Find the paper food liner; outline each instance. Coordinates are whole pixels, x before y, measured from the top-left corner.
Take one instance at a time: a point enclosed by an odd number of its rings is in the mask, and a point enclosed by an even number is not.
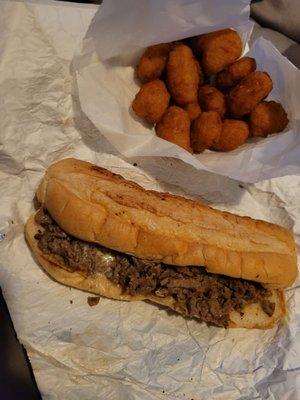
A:
[[[245,48],[252,29],[252,23],[248,20],[249,12],[248,1],[203,1],[171,0],[161,1],[133,0],[126,2],[119,0],[112,0],[104,3],[95,16],[84,41],[81,51],[75,56],[74,63],[81,106],[86,115],[113,146],[125,157],[150,156],[176,157],[196,168],[205,170],[246,182],[256,182],[273,177],[299,173],[300,169],[300,72],[269,42],[261,38],[257,40],[248,54],[257,60],[257,69],[267,71],[272,78],[274,87],[267,99],[279,101],[287,111],[290,122],[284,133],[275,134],[263,139],[251,139],[234,151],[222,153],[207,150],[200,155],[192,155],[178,146],[157,137],[153,128],[145,123],[134,114],[131,108],[132,101],[141,86],[134,76],[134,67],[144,48],[148,45],[180,39],[222,28],[229,27],[237,29],[242,38]]]

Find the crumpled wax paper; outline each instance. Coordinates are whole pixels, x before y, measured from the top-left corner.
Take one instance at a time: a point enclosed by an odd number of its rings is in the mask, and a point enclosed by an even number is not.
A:
[[[179,147],[156,136],[153,128],[134,115],[130,104],[141,86],[134,76],[134,68],[143,48],[149,45],[183,38],[226,27],[232,27],[238,30],[245,45],[251,33],[253,23],[249,21],[249,0],[214,1],[170,0],[163,1],[133,0],[126,2],[119,0],[112,0],[101,6],[93,20],[85,39],[81,50],[74,59],[79,96],[82,109],[92,122],[113,146],[126,157],[141,156],[161,156],[178,158],[198,169],[206,170],[246,182],[256,182],[273,177],[300,173],[300,72],[269,42],[261,38],[256,41],[249,54],[257,60],[258,69],[267,71],[273,79],[274,88],[268,98],[281,102],[287,111],[290,122],[283,134],[273,135],[265,139],[252,139],[234,151],[227,153],[220,153],[207,150],[200,155],[193,155]]]
[[[0,88],[1,92],[0,123],[0,183],[1,191],[0,214],[0,284],[19,339],[27,350],[42,398],[72,400],[135,400],[272,399],[297,400],[300,396],[299,374],[300,366],[300,316],[299,312],[300,300],[299,279],[293,288],[287,291],[289,318],[271,330],[228,330],[206,326],[194,320],[188,320],[145,302],[120,302],[102,298],[97,306],[91,307],[87,304],[88,293],[66,287],[51,280],[37,264],[24,240],[23,226],[33,209],[33,199],[36,187],[48,165],[61,158],[73,156],[96,163],[137,182],[146,188],[167,191],[208,202],[218,208],[281,224],[294,230],[298,246],[300,242],[300,177],[292,176],[265,181],[257,185],[243,185],[233,180],[196,169],[176,159],[156,158],[134,159],[130,164],[122,160],[82,113],[77,97],[71,94],[71,79],[68,62],[61,55],[62,48],[41,24],[42,4],[38,16],[27,4],[10,2],[4,9],[1,4],[0,23]],[[71,46],[75,38],[64,34]]]

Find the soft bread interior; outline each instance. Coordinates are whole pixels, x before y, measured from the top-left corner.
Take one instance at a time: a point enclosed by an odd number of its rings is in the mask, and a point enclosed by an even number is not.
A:
[[[54,258],[44,253],[40,250],[34,237],[41,227],[34,221],[35,213],[33,213],[27,222],[25,228],[25,236],[27,241],[40,264],[51,277],[62,284],[73,287],[112,299],[129,301],[148,300],[168,307],[174,310],[175,306],[174,298],[163,298],[155,296],[147,296],[139,295],[134,296],[122,293],[122,288],[118,285],[112,283],[102,274],[91,276],[86,276],[77,272],[70,272],[57,264]],[[285,312],[285,302],[282,290],[273,290],[271,301],[275,302],[275,311],[271,317],[264,313],[259,303],[253,304],[245,307],[242,315],[236,312],[231,312],[229,327],[266,329],[270,328],[284,316]]]
[[[290,286],[297,276],[297,270],[295,244],[291,232],[277,225],[212,209],[204,204],[173,195],[146,190],[136,184],[95,165],[74,159],[65,159],[49,167],[37,193],[39,201],[44,204],[55,221],[68,233],[82,240],[98,243],[106,247],[143,258],[180,266],[190,265],[203,266],[210,272],[256,281],[274,288],[282,288]]]

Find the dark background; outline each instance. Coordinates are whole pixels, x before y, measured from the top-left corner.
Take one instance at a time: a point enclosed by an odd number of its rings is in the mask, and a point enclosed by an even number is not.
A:
[[[0,398],[4,400],[36,400],[41,398],[37,388],[30,364],[23,346],[20,345],[16,337],[6,304],[3,298],[1,290],[0,291],[0,344],[1,348],[0,355]]]

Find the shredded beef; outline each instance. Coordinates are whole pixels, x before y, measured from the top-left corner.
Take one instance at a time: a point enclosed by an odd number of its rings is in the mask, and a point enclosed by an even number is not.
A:
[[[35,235],[39,248],[44,252],[53,256],[67,269],[71,271],[78,271],[86,275],[103,274],[111,281],[120,285],[125,293],[132,294],[154,294],[160,297],[174,297],[176,311],[187,317],[195,317],[205,322],[219,326],[228,326],[230,312],[234,310],[241,313],[245,305],[253,303],[260,302],[263,311],[270,317],[274,312],[275,304],[268,300],[270,292],[257,283],[235,278],[209,273],[203,268],[193,266],[187,267],[178,267],[141,259],[125,254],[116,252],[99,245],[79,240],[64,232],[54,221],[46,211],[40,211],[36,216],[36,221],[43,228]]]
[[[99,301],[100,301],[100,297],[98,296],[96,297],[90,296],[87,297],[87,302],[90,307],[92,307],[98,305]]]
[[[64,265],[68,269],[72,271],[77,270],[84,272],[88,275],[91,275],[100,272],[108,275],[116,261],[112,253],[105,251],[104,248],[77,239],[64,232],[51,218],[49,214],[43,211],[39,211],[36,215],[36,222],[44,228],[43,231],[39,231],[35,236],[35,239],[38,240],[38,245],[40,249],[49,254],[55,255],[56,259]]]

